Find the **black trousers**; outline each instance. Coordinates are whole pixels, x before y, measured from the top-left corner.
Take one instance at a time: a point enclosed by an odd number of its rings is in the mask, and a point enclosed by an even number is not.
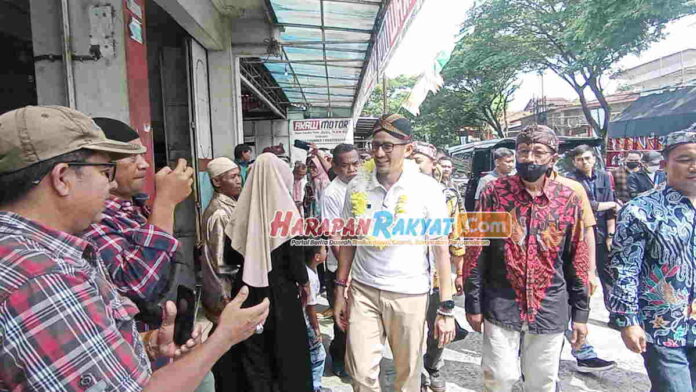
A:
[[[613,280],[609,266],[609,252],[606,243],[606,239],[598,237],[599,240],[596,244],[596,265],[597,271],[602,288],[605,307],[609,310],[609,298],[611,294],[613,285]]]
[[[333,328],[334,332],[334,337],[329,347],[329,354],[331,355],[333,363],[343,364],[345,360],[346,344],[346,334],[340,329],[336,320],[339,315],[334,315],[334,324]],[[327,267],[325,275],[326,280],[327,296],[330,305],[333,309],[334,301],[334,291],[336,286],[334,282],[336,276],[335,272],[330,272]]]

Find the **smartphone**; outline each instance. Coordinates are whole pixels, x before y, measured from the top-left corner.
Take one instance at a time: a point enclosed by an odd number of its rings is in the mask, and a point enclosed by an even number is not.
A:
[[[309,151],[310,149],[310,143],[307,142],[302,140],[296,139],[294,142],[294,146],[297,148],[304,149],[302,150]]]
[[[196,314],[197,301],[194,291],[188,287],[181,285],[179,285],[177,289],[177,302],[176,300],[177,314],[175,319],[174,334],[174,341],[178,346],[185,344],[188,339],[190,339],[193,331]]]

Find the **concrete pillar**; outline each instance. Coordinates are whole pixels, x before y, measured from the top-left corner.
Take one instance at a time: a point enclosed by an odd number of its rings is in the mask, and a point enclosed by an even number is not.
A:
[[[121,0],[107,0],[96,2],[92,0],[69,0],[70,43],[73,55],[77,56],[72,63],[74,82],[76,109],[92,116],[102,116],[115,118],[129,123],[129,109],[126,79],[126,66],[123,4]],[[39,60],[35,63],[38,103],[44,105],[68,105],[66,87],[67,83],[62,55],[63,39],[61,1],[30,0],[34,57],[39,56]],[[99,46],[100,59],[88,59],[95,49],[94,44]],[[54,55],[54,61],[41,56]]]
[[[61,57],[55,61],[51,60],[46,56],[53,55],[60,55],[62,42],[61,29],[61,9],[59,1],[30,0],[32,41],[35,61],[35,73],[38,105],[67,105],[67,97],[65,85],[65,74]]]
[[[208,63],[210,86],[211,123],[212,127],[213,153],[214,157],[225,156],[234,158],[234,147],[238,144],[243,143],[243,132],[239,59],[230,49],[220,51],[208,51]]]

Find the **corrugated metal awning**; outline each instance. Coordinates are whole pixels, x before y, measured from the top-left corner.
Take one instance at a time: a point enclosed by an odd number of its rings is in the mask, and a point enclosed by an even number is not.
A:
[[[283,28],[279,39],[281,47],[278,56],[270,56],[260,59],[288,98],[288,105],[303,108],[308,111],[311,117],[349,117],[356,98],[365,64],[368,60],[371,49],[371,40],[384,4],[383,0],[268,0],[273,14],[274,22]]]

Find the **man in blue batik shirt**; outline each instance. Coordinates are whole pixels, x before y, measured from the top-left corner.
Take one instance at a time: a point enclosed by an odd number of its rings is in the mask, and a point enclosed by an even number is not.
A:
[[[621,330],[622,339],[627,348],[637,353],[642,353],[653,391],[696,391],[696,358],[696,123],[690,129],[673,133],[666,138],[664,152],[666,160],[667,186],[663,189],[656,189],[633,199],[620,213],[613,245],[611,267],[614,283],[610,304],[611,317]]]

